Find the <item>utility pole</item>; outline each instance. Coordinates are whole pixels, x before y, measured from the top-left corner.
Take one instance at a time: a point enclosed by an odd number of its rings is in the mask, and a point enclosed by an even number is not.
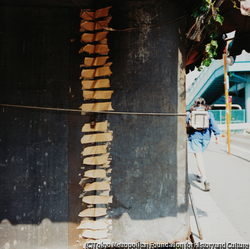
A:
[[[226,48],[223,55],[224,65],[224,83],[225,95],[226,111],[226,115],[227,133],[227,138],[228,148],[228,152],[229,156],[231,154],[230,141],[230,111],[228,91],[229,87],[229,78],[227,72],[227,60],[226,62],[227,57],[226,52]]]

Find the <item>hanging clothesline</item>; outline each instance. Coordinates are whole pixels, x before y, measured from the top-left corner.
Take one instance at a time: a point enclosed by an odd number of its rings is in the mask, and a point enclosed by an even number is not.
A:
[[[19,108],[30,109],[40,110],[55,111],[70,112],[93,113],[108,114],[127,115],[138,115],[157,116],[186,116],[186,113],[150,113],[132,112],[126,112],[108,111],[100,111],[84,110],[61,108],[42,107],[32,106],[15,105],[7,104],[0,104],[0,106],[5,107]]]

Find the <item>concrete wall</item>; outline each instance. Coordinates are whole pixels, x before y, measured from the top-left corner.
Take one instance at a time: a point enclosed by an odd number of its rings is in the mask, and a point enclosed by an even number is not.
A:
[[[185,117],[124,115],[88,114],[84,116],[74,113],[1,107],[0,114],[0,171],[0,220],[3,233],[0,239],[0,246],[7,248],[69,248],[77,248],[80,231],[75,231],[81,220],[77,215],[84,208],[79,196],[83,190],[78,184],[83,174],[81,152],[83,147],[80,143],[82,126],[87,123],[94,117],[96,121],[109,120],[109,129],[113,131],[113,139],[109,147],[111,158],[111,193],[114,201],[109,204],[107,217],[113,224],[109,231],[115,242],[168,242],[186,239],[190,231],[187,193]],[[136,28],[126,31],[108,32],[109,61],[113,62],[111,69],[113,73],[110,77],[111,87],[114,91],[111,100],[114,111],[185,113],[184,61],[185,19],[181,18],[169,25],[165,24],[186,14],[186,6],[180,7],[178,2],[159,0],[155,1],[99,1],[93,5],[96,9],[107,6],[112,6],[110,13],[112,20],[109,26],[115,29]],[[80,8],[57,8],[22,6],[6,6],[1,9],[1,18],[4,24],[1,30],[1,74],[0,93],[1,103],[35,106],[53,107],[78,109],[83,102],[79,66],[86,55],[78,54],[80,48],[79,17]],[[140,29],[144,25],[154,26]]]
[[[189,220],[186,181],[186,152],[185,117],[124,115],[109,115],[110,127],[114,136],[110,150],[112,157],[111,191],[113,198],[109,214],[113,222],[113,227],[111,231],[114,241],[125,242],[147,241],[166,242],[171,242],[175,240],[182,240],[187,237],[189,229]],[[166,23],[179,17],[185,13],[185,6],[182,10],[178,4],[171,1],[128,1],[112,9],[112,21],[111,26],[118,29],[129,27],[153,26],[140,29],[133,29],[126,32],[113,32],[109,34],[110,59],[113,63],[112,68],[111,82],[114,93],[112,97],[112,106],[115,111],[122,111],[146,113],[185,113],[184,60],[184,18],[169,25],[154,26],[154,24]]]
[[[71,151],[79,155],[75,149],[73,151],[74,142],[69,144],[69,138],[73,135],[69,130],[72,119],[67,112],[62,112],[1,107],[0,112],[0,199],[0,217],[1,227],[0,248],[68,248],[68,222],[70,222],[68,196],[69,176],[69,159]],[[79,71],[80,58],[78,54],[79,46],[79,9],[35,7],[6,7],[1,8],[1,66],[0,95],[1,103],[15,104],[19,105],[67,108],[78,108],[79,100],[81,96],[79,80]],[[70,88],[79,94],[74,96],[69,92]],[[78,178],[74,184],[78,186]],[[81,132],[79,127],[78,139]],[[69,40],[75,39],[76,43]],[[78,195],[74,198],[79,200]],[[80,157],[78,162],[82,163]],[[73,175],[78,176],[74,171]]]

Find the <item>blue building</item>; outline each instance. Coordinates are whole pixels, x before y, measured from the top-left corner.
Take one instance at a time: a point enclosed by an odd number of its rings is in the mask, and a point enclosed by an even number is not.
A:
[[[229,82],[229,96],[232,96],[232,104],[237,107],[239,107],[239,110],[232,110],[232,123],[250,123],[250,54],[243,51],[241,55],[237,56],[235,62],[232,66],[227,66],[228,70]],[[221,106],[221,113],[225,112],[223,106],[225,104],[224,85],[224,69],[223,60],[214,60],[209,67],[204,69],[188,88],[186,95],[186,108],[188,111],[193,104],[194,104],[194,100],[198,97],[202,97],[206,99],[207,104],[214,106]],[[223,123],[225,120],[225,118],[216,116],[217,123]]]

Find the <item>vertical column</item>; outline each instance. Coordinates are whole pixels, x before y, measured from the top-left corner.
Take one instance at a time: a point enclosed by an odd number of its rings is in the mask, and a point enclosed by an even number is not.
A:
[[[82,20],[81,25],[83,47],[80,51],[85,57],[81,74],[84,102],[81,108],[89,119],[82,128],[83,161],[80,185],[84,188],[80,196],[82,200],[82,210],[78,215],[82,219],[78,227],[81,232],[79,241],[91,243],[111,242],[116,243],[154,243],[184,241],[190,235],[186,165],[186,147],[185,118],[177,117],[178,113],[185,111],[185,89],[184,85],[185,49],[185,20],[186,6],[167,0],[125,1],[113,4],[111,29],[106,28],[111,16],[107,14],[100,16],[98,12],[84,10],[81,15]],[[91,111],[113,110],[117,112],[128,112],[132,115],[94,114]],[[155,115],[155,113],[168,113],[175,114],[170,116]],[[115,31],[108,34],[108,47],[105,33],[110,30]],[[112,69],[113,75],[110,70],[109,60],[113,62]],[[113,95],[109,80],[114,91]]]
[[[113,243],[132,243],[169,242],[185,240],[189,233],[189,215],[187,194],[186,149],[185,118],[174,116],[158,116],[154,113],[185,113],[185,90],[184,83],[185,51],[185,19],[177,19],[186,14],[186,6],[169,0],[150,0],[146,1],[119,1],[119,5],[113,5],[111,27],[117,31],[109,33],[110,58],[114,63],[111,70],[115,73],[111,76],[113,84],[112,106],[116,112],[130,112],[134,115],[109,115],[108,119],[113,133],[113,138],[110,152],[112,156],[112,168],[111,193],[113,200],[108,211],[108,215],[112,220],[112,227],[111,231]],[[150,115],[138,115],[134,113],[147,113]]]
[[[105,115],[99,115],[98,111],[114,110],[111,106],[111,96],[113,92],[110,87],[110,82],[109,77],[112,73],[110,69],[112,62],[107,62],[109,58],[108,54],[109,50],[106,37],[108,33],[106,29],[111,18],[109,11],[110,7],[94,10],[96,11],[86,10],[82,10],[80,16],[82,19],[80,26],[80,32],[83,32],[81,39],[83,46],[79,52],[84,54],[84,63],[80,66],[82,69],[81,74],[82,86],[84,102],[80,108],[83,110],[83,115],[90,115],[89,122],[82,127],[83,136],[81,140],[83,147],[82,155],[83,157],[83,165],[81,168],[83,171],[82,178],[79,184],[83,187],[83,191],[80,197],[82,200],[82,210],[78,215],[82,219],[77,229],[81,230],[79,243],[83,245],[86,243],[110,243],[109,229],[111,225],[111,221],[107,216],[107,209],[110,202],[112,202],[112,197],[109,195],[110,191],[110,176],[111,170],[110,166],[111,158],[108,152],[108,146],[113,138],[113,132],[109,130],[108,123]],[[95,111],[96,113],[90,112]]]
[[[246,77],[248,81],[246,81],[245,86],[245,105],[246,119],[246,123],[250,123],[250,74],[246,74]]]

